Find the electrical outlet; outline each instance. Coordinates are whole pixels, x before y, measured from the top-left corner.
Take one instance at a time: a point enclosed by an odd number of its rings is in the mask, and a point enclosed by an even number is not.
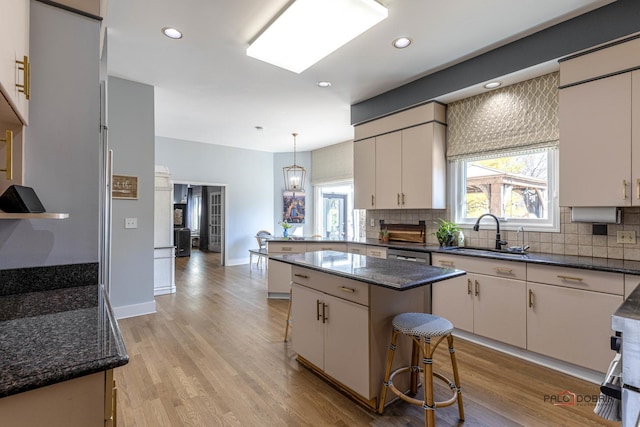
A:
[[[617,243],[626,244],[636,244],[636,235],[635,231],[617,231]]]
[[[374,218],[371,218],[370,221],[370,226],[373,227],[375,226],[375,222]]]
[[[125,229],[133,229],[137,228],[137,218],[125,218]]]

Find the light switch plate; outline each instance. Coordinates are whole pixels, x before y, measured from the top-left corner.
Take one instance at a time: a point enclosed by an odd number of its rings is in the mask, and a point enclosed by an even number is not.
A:
[[[125,229],[133,229],[137,228],[137,218],[125,218]]]
[[[617,243],[626,244],[636,244],[636,235],[635,231],[617,231]]]

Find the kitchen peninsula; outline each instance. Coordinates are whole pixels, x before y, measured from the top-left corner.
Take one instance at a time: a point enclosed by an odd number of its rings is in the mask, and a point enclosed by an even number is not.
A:
[[[392,332],[391,320],[396,314],[407,312],[424,312],[426,300],[424,290],[433,283],[464,275],[465,271],[391,259],[383,259],[355,254],[333,251],[320,251],[286,255],[270,255],[270,258],[291,265],[291,290],[292,348],[298,355],[298,361],[367,407],[375,409],[383,379],[386,355]],[[402,342],[399,346],[394,369],[408,362],[411,350],[409,342]]]

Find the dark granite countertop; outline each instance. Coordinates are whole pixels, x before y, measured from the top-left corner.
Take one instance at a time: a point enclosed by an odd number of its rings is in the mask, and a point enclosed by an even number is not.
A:
[[[355,254],[333,251],[319,251],[299,254],[272,255],[269,257],[289,264],[364,282],[373,285],[394,289],[400,291],[422,286],[466,274],[463,270],[437,267],[422,263],[415,263],[392,259],[382,259]]]
[[[463,248],[461,252],[454,248],[415,243],[395,241],[383,243],[377,239],[351,240],[345,240],[304,237],[300,238],[296,237],[287,239],[280,237],[274,237],[272,241],[284,242],[288,241],[335,242],[363,244],[391,249],[407,250],[425,253],[442,253],[454,255],[479,257],[558,266],[592,270],[640,275],[640,261],[634,261],[617,259],[589,257],[566,255],[558,255],[543,253],[528,253],[521,255],[504,252],[495,252],[490,249],[478,250],[471,248]]]
[[[54,278],[52,282],[53,289],[46,290],[44,286],[36,285],[34,293],[24,289],[22,293],[0,294],[0,398],[121,366],[129,362],[122,337],[111,311],[106,293],[98,291],[98,285],[60,287],[59,281]]]

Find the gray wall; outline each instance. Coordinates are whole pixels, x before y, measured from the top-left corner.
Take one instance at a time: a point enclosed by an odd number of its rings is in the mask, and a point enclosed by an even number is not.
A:
[[[258,230],[272,228],[274,223],[272,209],[274,197],[273,178],[274,174],[273,153],[161,137],[156,137],[155,154],[156,164],[169,167],[171,178],[174,182],[226,185],[226,231],[227,265],[248,263],[248,249],[256,247],[254,235]]]
[[[283,200],[283,194],[285,190],[283,172],[283,168],[293,164],[293,152],[289,153],[274,153],[274,171],[273,176],[274,198],[272,202],[274,210],[274,221],[273,226],[274,234],[282,236],[282,226],[277,223],[282,220],[284,211]],[[314,204],[313,189],[311,185],[311,152],[296,152],[296,164],[305,168],[307,172],[304,187],[306,195],[305,200],[305,220],[304,224],[292,224],[293,226],[289,231],[290,234],[309,236],[313,235]]]
[[[108,83],[108,108],[109,146],[113,151],[113,175],[138,176],[138,200],[126,200],[114,199],[112,207],[112,239],[110,299],[112,305],[116,310],[120,307],[154,304],[154,182],[155,178],[154,147],[154,88],[148,85],[109,76]],[[124,229],[125,218],[137,218],[138,229]]]
[[[48,212],[69,212],[70,218],[62,220],[3,220],[0,224],[0,268],[11,268],[91,262],[98,262],[99,208],[99,43],[99,22],[37,2],[31,1],[30,59],[32,66],[32,97],[30,101],[30,123],[26,130],[25,157],[25,185],[33,187]]]

